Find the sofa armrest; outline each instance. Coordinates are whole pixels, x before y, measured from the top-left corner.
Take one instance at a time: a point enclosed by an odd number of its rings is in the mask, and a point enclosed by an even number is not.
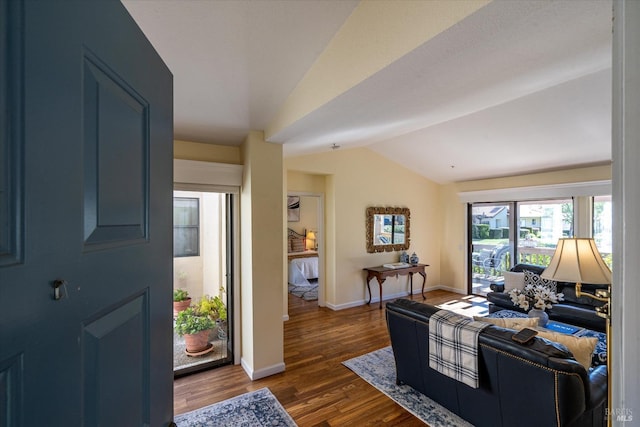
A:
[[[607,399],[608,380],[607,365],[601,365],[596,367],[589,372],[589,385],[586,391],[588,393],[586,401],[587,409],[591,409],[599,406],[604,401]]]
[[[504,292],[504,284],[502,283],[491,283],[490,285],[490,289],[495,292]]]
[[[502,292],[489,292],[486,297],[488,302],[496,305],[505,309],[516,311],[520,311],[525,312],[518,307],[514,305],[509,294]]]

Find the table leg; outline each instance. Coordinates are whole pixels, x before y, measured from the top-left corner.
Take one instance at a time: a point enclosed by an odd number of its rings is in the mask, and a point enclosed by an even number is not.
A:
[[[371,303],[372,295],[370,288],[370,280],[371,280],[373,276],[369,275],[368,274],[366,281],[369,294],[369,300],[367,304],[369,304]]]
[[[410,282],[410,295],[409,293],[411,300],[413,297],[413,272],[409,272]]]
[[[379,287],[380,293],[379,291],[380,298],[379,305],[379,309],[382,309],[382,296],[383,292],[382,289],[382,285],[386,279],[387,278],[381,278],[383,279],[378,278]]]
[[[421,274],[423,278],[422,290],[421,291],[423,299],[424,300],[426,300],[426,298],[424,294],[424,289],[426,282],[426,272],[419,272],[420,276]]]

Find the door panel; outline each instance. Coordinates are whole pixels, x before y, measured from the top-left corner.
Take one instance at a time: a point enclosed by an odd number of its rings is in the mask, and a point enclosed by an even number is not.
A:
[[[23,236],[22,231],[22,162],[21,127],[13,125],[22,121],[22,100],[20,96],[22,84],[22,53],[19,48],[23,39],[19,30],[21,22],[20,18],[22,9],[18,3],[5,0],[0,0],[0,266],[20,263],[22,259]]]
[[[2,102],[9,107],[1,116],[11,131],[0,134],[2,177],[0,181],[0,209],[16,220],[3,222],[2,242],[15,236],[13,245],[1,245],[0,257],[13,261],[0,263],[0,300],[6,303],[0,315],[0,426],[69,425],[167,426],[172,418],[172,356],[171,307],[172,251],[172,76],[119,1],[24,2],[0,0],[1,11],[9,13],[10,27],[2,27]],[[55,279],[64,280],[60,299],[55,299],[52,285]],[[24,69],[6,65],[21,63]]]
[[[83,107],[84,129],[84,175],[85,183],[84,220],[87,249],[95,249],[108,242],[132,243],[147,238],[148,184],[148,131],[149,125],[148,102],[136,93],[122,78],[118,76],[93,54],[85,52],[83,75],[84,83],[84,103]]]
[[[19,353],[0,362],[0,423],[4,426],[17,426],[21,425],[21,410],[23,406],[23,397],[22,393],[23,387],[23,354]]]
[[[149,353],[148,294],[145,293],[110,309],[95,319],[90,320],[83,326],[82,345],[85,412],[84,416],[86,425],[140,426],[149,423]],[[119,384],[128,384],[127,388],[121,388]],[[113,408],[127,408],[114,411]],[[119,393],[110,392],[119,389]]]

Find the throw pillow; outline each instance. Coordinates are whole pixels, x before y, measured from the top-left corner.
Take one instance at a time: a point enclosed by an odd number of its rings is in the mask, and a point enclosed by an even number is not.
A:
[[[295,239],[291,239],[292,251],[293,252],[304,252],[305,250],[305,242],[303,238],[293,238]]]
[[[490,318],[484,317],[474,316],[474,320],[489,323],[505,328],[519,330],[525,328],[534,328],[538,327],[538,318],[530,318],[526,317],[518,318]]]
[[[524,282],[525,286],[530,284],[534,286],[542,286],[548,288],[552,293],[557,293],[557,282],[555,281],[542,278],[541,276],[528,270],[524,270]]]
[[[522,272],[515,272],[503,271],[504,283],[504,292],[507,293],[512,290],[515,289],[523,290],[525,285],[525,274]]]
[[[590,367],[592,362],[592,355],[598,342],[598,339],[594,337],[578,337],[571,335],[549,331],[539,331],[537,336],[565,345],[579,363],[584,366],[587,371]]]

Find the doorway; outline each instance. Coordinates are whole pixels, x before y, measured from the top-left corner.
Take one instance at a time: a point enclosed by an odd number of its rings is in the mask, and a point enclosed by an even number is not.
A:
[[[233,279],[234,194],[199,189],[199,191],[174,191],[174,223],[173,227],[174,249],[174,296],[181,294],[191,299],[188,310],[177,314],[174,307],[174,341],[173,351],[174,375],[178,376],[231,363],[233,363]],[[213,326],[209,331],[206,347],[199,351],[191,352],[186,348],[184,331],[175,325],[190,323],[189,316],[205,316],[213,321]]]
[[[324,199],[322,193],[288,192],[288,198],[287,245],[288,249],[287,276],[287,292],[295,298],[301,298],[307,303],[317,304],[324,307]]]

